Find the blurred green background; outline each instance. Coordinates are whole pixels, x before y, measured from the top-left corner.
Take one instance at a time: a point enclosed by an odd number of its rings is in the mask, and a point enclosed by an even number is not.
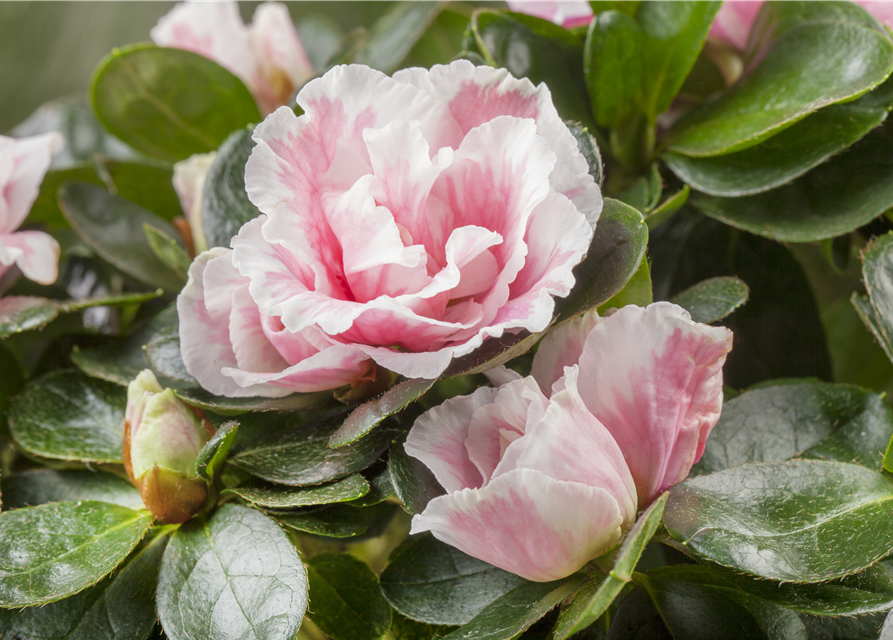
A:
[[[149,40],[149,31],[176,3],[164,1],[14,2],[0,2],[0,132],[5,132],[23,120],[41,104],[51,99],[85,91],[91,74],[98,62],[114,47]],[[345,33],[359,26],[367,26],[388,9],[392,2],[335,2],[310,1],[286,3],[294,19],[311,14],[323,15],[335,21]],[[249,21],[258,2],[242,2],[240,8],[243,18]]]

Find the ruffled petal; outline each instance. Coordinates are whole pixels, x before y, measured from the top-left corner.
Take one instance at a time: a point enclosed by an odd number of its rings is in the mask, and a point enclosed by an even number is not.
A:
[[[563,323],[546,335],[541,341],[533,360],[531,374],[538,383],[543,392],[547,394],[551,393],[554,383],[564,376],[565,367],[576,365],[580,359],[585,341],[592,329],[603,320],[596,311],[592,310]]]
[[[693,323],[687,311],[675,305],[661,302],[645,307],[627,306],[607,317],[592,330],[586,340],[580,360],[580,394],[587,407],[612,434],[623,452],[635,482],[641,506],[648,504],[671,485],[684,479],[702,452],[706,439],[719,417],[722,405],[722,367],[732,346],[732,334],[728,329]]]
[[[50,165],[53,154],[61,151],[64,141],[60,133],[50,133],[36,136],[16,139],[0,136],[0,233],[9,234],[16,230],[25,220],[38,194],[40,185]]]
[[[621,538],[622,515],[615,499],[603,489],[572,482],[554,480],[541,472],[529,469],[520,469],[498,477],[481,489],[466,489],[432,499],[422,514],[413,516],[411,534],[429,531],[438,539],[472,556],[533,581],[549,581],[562,578],[575,572],[591,559],[603,553]]]
[[[6,234],[0,234],[0,265],[9,266],[15,263],[27,278],[38,283],[47,285],[55,282],[58,276],[58,265],[60,254],[60,246],[54,238],[44,232],[34,231],[21,231],[16,233]]]

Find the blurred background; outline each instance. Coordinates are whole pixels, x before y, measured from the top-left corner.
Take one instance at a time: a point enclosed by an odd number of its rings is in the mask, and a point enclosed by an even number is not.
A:
[[[176,3],[165,1],[11,2],[0,2],[0,132],[6,132],[24,119],[40,105],[48,100],[86,91],[92,71],[99,61],[115,47],[148,40],[150,30]],[[390,7],[391,1],[307,1],[286,3],[292,16],[298,23],[302,38],[320,35],[319,19],[346,34],[359,27],[368,27]],[[432,24],[433,31],[408,58],[419,64],[448,60],[460,50],[462,22],[466,23],[473,7],[465,3],[450,3],[440,23],[452,23],[460,28],[445,29]],[[241,2],[240,10],[244,20],[249,21],[258,2]],[[505,6],[502,2],[475,2],[475,6]]]

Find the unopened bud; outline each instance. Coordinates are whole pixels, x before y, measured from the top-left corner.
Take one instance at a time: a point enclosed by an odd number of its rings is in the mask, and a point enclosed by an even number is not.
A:
[[[144,370],[129,384],[124,429],[124,465],[130,479],[139,490],[145,506],[161,521],[167,523],[183,523],[201,509],[207,499],[208,491],[207,483],[195,472],[195,462],[198,454],[213,434],[210,424],[198,416],[193,409],[177,398],[171,389],[162,389],[151,370]]]

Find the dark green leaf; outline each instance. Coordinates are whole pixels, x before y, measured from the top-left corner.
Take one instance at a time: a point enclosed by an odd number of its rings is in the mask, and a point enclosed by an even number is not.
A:
[[[690,187],[686,184],[682,190],[671,196],[656,208],[649,212],[645,218],[645,222],[649,229],[652,230],[668,219],[685,205],[688,199],[690,192]]]
[[[196,458],[196,473],[210,482],[217,477],[233,443],[238,433],[239,421],[228,421],[219,427],[214,435],[204,446]]]
[[[52,229],[68,229],[70,225],[61,211],[57,198],[57,192],[60,186],[69,182],[83,182],[90,183],[105,187],[106,186],[97,174],[94,167],[90,165],[76,165],[68,168],[50,171],[45,175],[40,187],[37,197],[31,208],[28,219],[29,222],[46,224]]]
[[[305,506],[320,505],[344,502],[361,498],[369,492],[369,485],[363,477],[357,473],[331,483],[310,487],[300,488],[271,485],[244,485],[227,490],[230,492],[257,506],[275,509],[288,509]]]
[[[567,607],[562,611],[555,629],[555,640],[562,640],[590,626],[604,613],[626,585],[631,581],[632,574],[645,548],[659,527],[667,499],[666,492],[658,498],[639,518],[617,553],[613,568],[607,576],[601,575],[584,586]]]
[[[854,298],[853,302],[863,319],[875,335],[889,357],[893,360],[893,233],[888,233],[873,240],[864,253],[862,272],[865,287],[869,296],[870,307],[859,303],[859,298]]]
[[[813,460],[797,460],[777,463],[752,463],[689,480],[672,487],[664,515],[664,523],[672,536],[697,554],[724,566],[757,576],[787,582],[822,582],[862,571],[889,553],[893,547],[893,480],[857,465]]]
[[[182,278],[186,278],[187,273],[192,260],[183,246],[181,241],[167,235],[162,231],[146,223],[143,226],[150,248],[157,258],[169,269]]]
[[[589,132],[588,128],[577,122],[569,121],[565,123],[577,141],[578,149],[586,160],[589,167],[589,172],[597,184],[601,187],[604,177],[603,162],[598,145],[593,135]]]
[[[11,398],[20,392],[24,385],[24,375],[18,362],[9,350],[0,343],[0,370],[3,374],[0,378],[0,433],[6,434],[4,417]],[[0,438],[7,437],[0,434]]]
[[[892,83],[887,82],[881,87],[854,102],[830,106],[820,110],[758,145],[733,154],[704,158],[694,158],[674,153],[665,154],[664,159],[672,171],[681,179],[699,191],[715,196],[738,197],[767,191],[788,183],[855,143],[886,119],[891,100]]]
[[[479,9],[473,16],[471,26],[477,42],[485,58],[490,57],[498,66],[507,68],[516,78],[526,77],[535,84],[545,82],[549,88],[558,113],[565,119],[578,121],[586,125],[592,124],[591,112],[582,68],[583,54],[583,43],[581,39],[561,27],[546,20],[518,13],[506,13]]]
[[[425,394],[434,384],[435,380],[412,379],[403,381],[390,389],[378,398],[365,403],[356,408],[333,434],[329,442],[330,447],[337,448],[350,444],[363,437],[371,431],[387,417],[396,413]]]
[[[466,356],[454,358],[445,371],[441,374],[441,378],[470,375],[483,372],[505,363],[529,351],[538,340],[542,337],[542,333],[531,334],[523,330],[517,333],[505,333],[501,338],[489,338],[485,340],[482,346]]]
[[[0,299],[0,338],[22,332],[41,328],[55,318],[58,314],[58,308],[55,303],[44,298],[27,296],[7,296]]]
[[[380,592],[377,575],[363,562],[345,553],[327,553],[315,556],[308,562],[308,574],[312,607],[307,615],[319,628],[334,640],[378,640],[389,629],[391,621],[391,609]]]
[[[32,607],[20,610],[0,610],[0,640],[147,640],[156,622],[155,603],[155,591],[159,566],[168,539],[168,535],[160,534],[140,546],[119,571],[80,593],[41,607]]]
[[[887,328],[883,326],[878,314],[872,306],[868,296],[861,295],[857,292],[853,292],[851,299],[851,303],[854,307],[858,316],[862,322],[875,338],[889,360],[893,362],[893,344],[889,343],[885,335]]]
[[[260,114],[252,96],[239,79],[213,61],[189,51],[138,44],[114,51],[98,65],[91,82],[90,98],[95,113],[102,124],[117,137],[139,151],[169,162],[183,160],[191,155],[215,150],[232,131],[260,120]]]
[[[510,640],[528,628],[548,613],[573,591],[580,581],[577,575],[562,580],[551,582],[524,582],[488,605],[468,623],[457,630],[445,636],[443,640]]]
[[[489,605],[519,585],[531,584],[519,577],[470,556],[429,536],[409,539],[395,552],[389,566],[381,573],[381,590],[394,609],[411,619],[432,624],[463,625],[469,622]]]
[[[15,399],[9,410],[10,430],[17,444],[30,453],[47,458],[106,463],[120,463],[122,459],[124,411],[126,403],[126,392],[120,387],[104,381],[89,378],[76,371],[55,371],[27,385],[22,394]]]
[[[395,495],[395,490],[392,483],[388,466],[386,463],[382,463],[371,467],[363,472],[363,476],[369,485],[370,489],[368,493],[360,499],[349,502],[347,506],[358,507],[364,507],[378,504]]]
[[[143,228],[147,224],[160,230],[170,237],[177,237],[177,232],[169,223],[152,213],[97,186],[83,183],[73,183],[60,188],[58,195],[60,205],[66,217],[81,239],[101,257],[134,278],[156,287],[160,287],[172,293],[178,292],[186,280],[166,267],[153,253]]]
[[[844,617],[812,616],[801,614],[800,618],[806,628],[809,640],[857,640],[876,639],[884,622],[885,614],[868,614],[860,616]],[[888,640],[884,636],[881,640]]]
[[[391,427],[380,427],[354,444],[334,449],[329,448],[328,443],[330,438],[340,425],[340,419],[308,424],[298,418],[288,418],[283,428],[271,433],[262,435],[230,457],[230,461],[237,466],[267,481],[292,486],[315,485],[344,477],[365,469],[379,458],[399,432]]]
[[[406,511],[412,514],[422,513],[430,500],[445,493],[429,469],[419,460],[406,454],[403,444],[404,440],[393,444],[389,452],[388,465],[390,476],[396,495],[401,501]]]
[[[144,508],[142,500],[136,488],[128,481],[120,477],[109,473],[84,470],[59,471],[48,469],[33,469],[4,477],[2,483],[3,508],[12,509],[40,505],[52,502],[69,502],[90,500],[110,503],[136,510]]]
[[[261,214],[247,196],[244,179],[246,163],[255,145],[251,137],[254,128],[235,130],[221,146],[206,179],[202,203],[202,222],[207,242],[209,247],[229,247],[231,240],[245,223]]]
[[[103,502],[83,501],[49,504],[37,507],[0,513],[0,607],[6,608],[28,606],[56,601],[78,592],[94,584],[120,564],[150,528],[153,517],[147,512],[140,512]]]
[[[179,386],[172,384],[171,386],[179,397],[188,403],[221,415],[236,415],[251,411],[267,412],[278,411],[296,411],[304,409],[312,409],[329,406],[332,402],[332,392],[304,393],[296,393],[280,398],[253,397],[239,398],[231,398],[214,395],[201,388],[188,386]]]
[[[729,315],[746,302],[749,296],[749,290],[746,284],[737,278],[733,277],[718,277],[703,281],[674,296],[671,301],[687,310],[691,315],[694,322],[709,324],[721,320]]]
[[[198,386],[198,381],[188,372],[182,359],[180,347],[179,329],[177,325],[173,325],[161,330],[151,337],[145,346],[145,358],[151,368],[157,373],[167,378],[186,383],[190,386]]]
[[[692,470],[692,475],[701,475],[751,462],[775,462],[805,455],[809,457],[824,457],[843,462],[856,462],[880,472],[882,453],[893,433],[893,411],[880,395],[851,385],[823,383],[804,383],[764,387],[746,392],[725,404],[720,418],[707,441],[703,456]]]
[[[638,211],[618,201],[606,198],[587,256],[574,270],[576,283],[569,297],[556,303],[556,310],[563,320],[606,302],[620,291],[634,275],[644,255],[648,240],[648,229]]]
[[[423,1],[417,2],[403,1],[395,3],[387,13],[377,20],[370,30],[368,38],[359,50],[354,58],[353,62],[364,64],[387,73],[395,72],[401,63],[425,32],[442,8],[444,3]]]
[[[144,163],[117,161],[103,161],[102,168],[107,175],[108,190],[156,214],[167,221],[183,214],[180,201],[173,187],[173,170],[169,165],[160,162]]]
[[[635,111],[642,93],[643,60],[643,34],[638,22],[633,18],[618,11],[601,12],[590,24],[585,44],[584,59],[584,72],[595,119],[600,126],[613,127]]]
[[[271,514],[280,524],[294,530],[304,533],[334,538],[350,538],[363,535],[369,527],[369,523],[362,509],[349,508],[343,505],[332,505],[334,506],[291,513],[279,513]]]
[[[641,4],[635,17],[642,30],[641,46],[643,63],[642,87],[643,110],[652,123],[659,114],[668,109],[673,99],[679,91],[693,66],[703,46],[721,2],[690,1],[678,2],[646,2]]]
[[[219,508],[208,521],[194,520],[180,527],[173,536],[163,556],[158,584],[158,613],[166,634],[172,640],[203,638],[219,640],[292,640],[299,628],[307,605],[308,585],[306,571],[295,548],[276,523],[257,511],[230,504]]]
[[[630,304],[644,307],[653,302],[652,286],[648,259],[643,259],[636,272],[620,292],[598,307],[599,313],[602,314],[609,309],[622,307]]]

